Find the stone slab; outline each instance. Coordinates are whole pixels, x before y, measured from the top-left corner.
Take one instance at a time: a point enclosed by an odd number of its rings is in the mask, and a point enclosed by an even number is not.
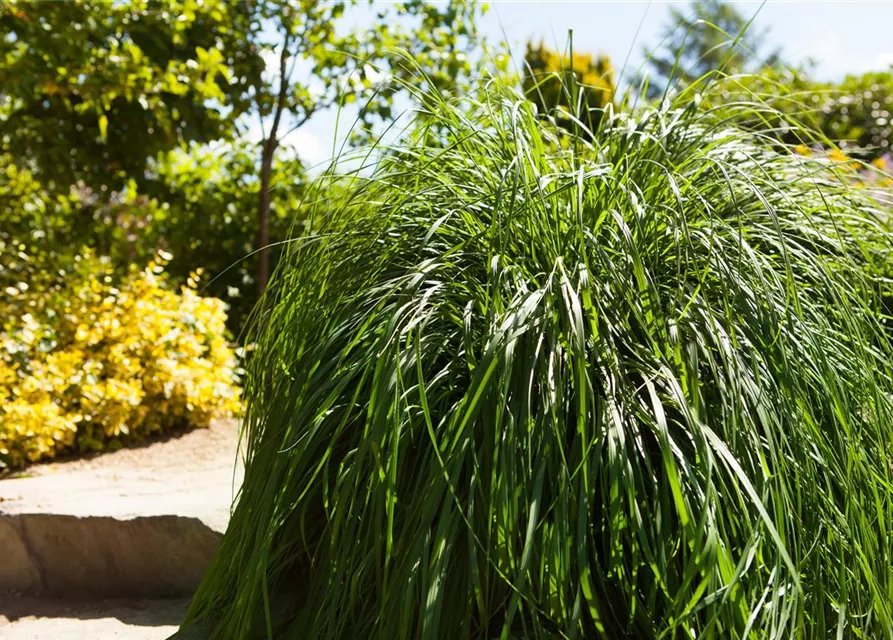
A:
[[[0,480],[0,593],[111,596],[164,598],[190,595],[199,583],[218,546],[229,519],[231,506],[242,476],[236,461],[237,435],[235,424],[226,422],[170,440],[88,459],[34,467],[23,477]]]

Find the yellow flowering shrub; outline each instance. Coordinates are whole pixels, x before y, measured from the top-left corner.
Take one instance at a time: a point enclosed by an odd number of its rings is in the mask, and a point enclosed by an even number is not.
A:
[[[856,187],[865,187],[875,190],[886,190],[893,187],[893,178],[890,173],[893,169],[893,160],[887,155],[876,158],[869,163],[865,163],[854,159],[838,148],[833,148],[827,151],[817,145],[814,149],[802,143],[791,147],[794,153],[805,156],[823,158],[832,163],[840,170],[843,176],[851,178]],[[885,204],[890,202],[889,192],[876,191],[875,195]]]
[[[13,467],[50,458],[64,452],[98,450],[174,428],[207,426],[213,418],[231,415],[238,410],[237,362],[225,336],[225,304],[218,299],[198,295],[195,276],[177,293],[165,282],[164,257],[160,256],[144,269],[133,271],[117,282],[107,262],[89,255],[80,257],[58,285],[33,293],[24,282],[0,292],[2,318],[0,330],[0,467]]]
[[[615,91],[613,67],[609,56],[578,53],[568,56],[544,46],[542,41],[538,46],[529,41],[524,61],[525,68],[522,83],[525,94],[537,107],[538,112],[543,115],[553,114],[562,126],[571,130],[577,129],[566,117],[567,112],[576,113],[575,105],[570,104],[575,100],[574,84],[584,107],[589,110],[582,122],[587,126],[595,127],[602,116],[602,112],[612,103]]]

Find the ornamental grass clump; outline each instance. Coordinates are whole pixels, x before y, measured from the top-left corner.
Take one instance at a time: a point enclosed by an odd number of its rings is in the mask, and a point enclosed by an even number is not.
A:
[[[247,466],[241,495],[216,560],[192,604],[186,627],[212,638],[363,639],[893,637],[893,352],[879,312],[882,286],[870,276],[890,252],[881,211],[830,164],[783,150],[696,103],[620,115],[607,111],[597,131],[573,139],[540,118],[520,94],[492,84],[457,102],[427,102],[406,140],[384,154],[371,173],[358,173],[343,200],[316,204],[313,233],[289,243],[257,318],[246,388]]]

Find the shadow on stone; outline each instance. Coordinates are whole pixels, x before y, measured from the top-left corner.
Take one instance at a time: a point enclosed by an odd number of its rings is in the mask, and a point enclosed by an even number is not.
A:
[[[145,600],[141,599],[112,599],[90,600],[23,597],[0,597],[0,617],[14,622],[22,618],[61,618],[77,620],[92,620],[104,618],[114,618],[128,625],[144,627],[172,626],[181,624],[188,607],[188,599]]]
[[[152,516],[121,520],[110,517],[83,517],[49,514],[0,515],[0,545],[5,557],[0,566],[0,593],[22,593],[30,595],[93,597],[181,598],[191,596],[209,565],[219,544],[221,535],[196,518],[180,516]]]

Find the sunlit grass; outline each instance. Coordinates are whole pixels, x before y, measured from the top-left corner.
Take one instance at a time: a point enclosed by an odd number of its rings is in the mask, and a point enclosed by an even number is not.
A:
[[[189,617],[216,638],[590,638],[870,638],[893,637],[892,353],[879,316],[878,284],[869,276],[888,251],[876,205],[821,161],[774,149],[758,134],[740,132],[726,109],[721,118],[694,105],[603,118],[598,132],[573,140],[540,121],[522,97],[495,84],[455,103],[428,103],[413,134],[338,201],[316,205],[316,234],[289,245],[258,315],[257,347],[247,369],[247,463],[243,492],[214,566],[193,603]]]

